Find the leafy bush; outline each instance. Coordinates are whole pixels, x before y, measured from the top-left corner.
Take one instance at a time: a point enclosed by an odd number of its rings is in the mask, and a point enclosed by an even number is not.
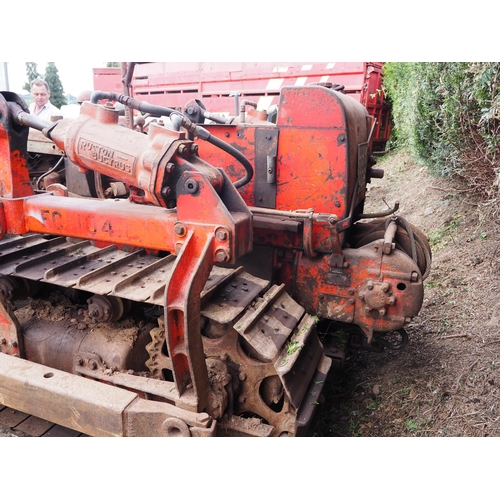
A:
[[[394,127],[393,141],[399,146],[407,146],[415,159],[429,166],[432,171],[443,176],[451,176],[464,180],[471,190],[486,197],[494,197],[498,194],[500,183],[500,63],[433,62],[385,63],[384,70],[384,85],[386,93],[392,104]]]

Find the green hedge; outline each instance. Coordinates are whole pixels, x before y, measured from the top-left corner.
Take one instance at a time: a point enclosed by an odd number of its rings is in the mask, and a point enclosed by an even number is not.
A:
[[[493,197],[498,195],[500,174],[500,63],[434,62],[389,62],[384,65],[384,91],[391,102],[394,126],[390,143],[408,148],[416,160],[427,165],[433,172],[443,176],[452,176],[462,179],[475,191],[486,197]]]

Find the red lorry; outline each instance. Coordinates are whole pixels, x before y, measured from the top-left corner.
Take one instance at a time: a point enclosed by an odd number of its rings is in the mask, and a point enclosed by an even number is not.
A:
[[[238,115],[238,101],[245,99],[256,102],[259,110],[269,111],[273,106],[277,106],[281,87],[298,86],[319,83],[326,86],[333,85],[365,106],[370,114],[376,118],[376,127],[373,137],[373,147],[375,151],[383,151],[389,138],[391,128],[390,115],[390,106],[386,103],[382,85],[383,71],[383,63],[379,62],[218,62],[148,62],[150,63],[135,63],[131,83],[130,95],[157,105],[182,108],[190,99],[200,99],[210,112],[226,115]],[[121,92],[123,88],[122,79],[122,68],[94,68],[94,90]]]

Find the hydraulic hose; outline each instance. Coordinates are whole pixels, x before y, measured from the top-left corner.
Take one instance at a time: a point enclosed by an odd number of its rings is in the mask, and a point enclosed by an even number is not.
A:
[[[11,113],[13,120],[17,123],[21,125],[25,125],[35,129],[43,132],[44,130],[52,127],[54,123],[42,120],[36,116],[26,112],[17,103],[13,102],[8,102],[7,104]]]
[[[211,135],[204,129],[208,133],[209,137],[207,140],[208,142],[221,149],[232,156],[244,166],[246,173],[244,177],[234,182],[234,186],[238,188],[248,183],[252,179],[253,175],[253,170],[252,166],[246,157],[236,149],[230,145],[216,137]]]
[[[206,129],[195,124],[184,115],[175,109],[154,105],[120,94],[112,92],[96,91],[91,94],[90,102],[96,104],[99,100],[104,99],[113,100],[137,110],[151,115],[168,116],[174,115],[180,119],[180,124],[190,132],[200,139],[204,140],[221,149],[232,156],[244,166],[246,173],[242,178],[234,182],[234,186],[238,188],[248,183],[253,178],[253,169],[251,164],[246,157],[235,148],[218,138],[211,135]]]
[[[407,232],[410,241],[411,255],[410,256],[415,263],[422,269],[423,268],[422,278],[425,280],[428,276],[430,272],[430,267],[432,258],[427,246],[420,236],[413,231],[409,222],[402,217],[398,216],[393,219],[391,217],[386,221],[385,226],[386,228],[392,220],[395,220],[396,224],[401,227]],[[425,262],[421,264],[418,260],[417,245],[418,244],[424,255]]]
[[[94,104],[98,103],[98,101],[104,99],[116,101],[126,106],[128,106],[139,111],[153,115],[162,116],[160,115],[168,116],[177,110],[166,107],[154,105],[136,99],[125,95],[113,92],[96,91],[91,94],[90,102]]]

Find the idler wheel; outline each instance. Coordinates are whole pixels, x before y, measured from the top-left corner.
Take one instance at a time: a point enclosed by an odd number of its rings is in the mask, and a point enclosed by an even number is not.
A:
[[[40,287],[39,282],[34,282],[20,278],[8,276],[0,276],[0,292],[8,301],[20,300],[24,299],[37,293]]]
[[[93,323],[100,322],[112,322],[119,321],[130,309],[130,303],[117,297],[109,296],[94,295],[87,300],[88,306],[88,313],[89,317]]]

